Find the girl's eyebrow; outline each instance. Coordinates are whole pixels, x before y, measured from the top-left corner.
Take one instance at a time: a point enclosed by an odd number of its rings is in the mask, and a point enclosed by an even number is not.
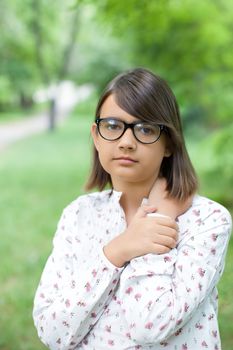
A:
[[[113,116],[109,116],[101,117],[101,114],[99,118],[104,119],[112,119],[121,121],[129,124],[142,123],[150,123],[139,119],[135,117],[135,120],[134,121],[129,123],[124,120],[120,117]]]

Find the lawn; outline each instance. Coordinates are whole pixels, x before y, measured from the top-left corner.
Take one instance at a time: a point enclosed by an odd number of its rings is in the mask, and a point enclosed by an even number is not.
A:
[[[0,271],[0,350],[41,350],[45,348],[39,341],[31,318],[33,298],[43,266],[50,251],[52,238],[60,215],[63,209],[67,204],[84,191],[83,187],[89,167],[89,151],[91,144],[89,133],[89,128],[94,110],[94,97],[87,102],[81,104],[63,126],[58,128],[56,132],[51,134],[46,133],[17,143],[1,154],[0,165],[0,185],[1,235],[0,254],[1,258]],[[233,350],[233,325],[232,321],[233,309],[232,293],[233,283],[233,274],[231,266],[233,259],[233,242],[231,241],[224,275],[219,286],[220,298],[220,310],[219,315],[223,344],[223,350]]]

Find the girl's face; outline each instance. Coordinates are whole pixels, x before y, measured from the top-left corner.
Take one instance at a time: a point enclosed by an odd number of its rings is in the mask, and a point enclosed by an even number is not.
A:
[[[132,130],[128,128],[122,136],[122,137],[114,141],[109,141],[102,138],[98,133],[96,124],[93,124],[91,130],[94,143],[98,153],[100,162],[105,171],[110,174],[113,186],[113,188],[120,191],[123,185],[133,183],[148,186],[152,186],[152,185],[158,176],[163,158],[170,156],[171,153],[166,144],[166,138],[163,132],[160,137],[155,143],[149,144],[144,144],[137,141],[133,134]],[[104,118],[113,117],[121,120],[127,123],[132,123],[139,120],[126,112],[117,105],[114,98],[114,95],[110,95],[105,101],[102,106],[100,114],[100,118]]]

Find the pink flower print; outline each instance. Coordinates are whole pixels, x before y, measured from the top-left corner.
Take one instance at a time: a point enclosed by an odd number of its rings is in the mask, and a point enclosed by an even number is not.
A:
[[[160,342],[160,345],[164,347],[167,347],[168,346],[168,342],[164,341]]]
[[[178,265],[177,267],[182,273],[183,267],[182,265]]]
[[[182,330],[182,328],[178,329],[175,333],[175,336],[179,336],[181,334]]]
[[[148,322],[147,324],[146,322],[145,328],[150,330],[151,329],[153,328],[153,322]]]
[[[223,217],[222,220],[223,223],[227,223],[228,221],[226,217]]]
[[[153,303],[152,301],[149,301],[147,305],[148,312],[149,311],[151,310],[151,307]]]
[[[53,320],[57,319],[56,318],[56,312],[55,312],[51,314],[53,315],[52,316]]]
[[[56,342],[57,344],[61,344],[61,338],[58,338]]]
[[[220,213],[222,211],[220,209],[216,209],[212,212],[215,213]]]
[[[177,320],[176,325],[180,325],[181,324],[183,320],[182,319],[178,319],[180,320]]]
[[[164,290],[164,287],[160,286],[157,286],[156,289],[158,291]]]
[[[201,268],[198,268],[198,275],[199,273],[200,277],[204,277],[205,273],[205,270]]]
[[[195,216],[200,216],[200,210],[193,209],[195,210],[192,211]]]
[[[67,242],[71,244],[72,242],[72,238],[69,236],[67,236],[66,239]]]
[[[208,346],[206,342],[204,341],[200,344],[203,346],[201,347],[208,348]]]
[[[58,284],[56,283],[53,285],[54,289],[58,290]]]
[[[216,241],[218,237],[218,235],[214,233],[211,235],[211,237],[212,241]]]
[[[110,333],[111,331],[111,325],[106,325],[105,327],[105,331]]]
[[[89,282],[87,282],[85,286],[87,292],[89,292],[91,290],[91,286]]]
[[[71,283],[71,288],[74,289],[76,285],[76,281],[74,280],[72,280]]]
[[[68,309],[70,306],[70,300],[68,299],[66,299],[65,304],[65,305]]]
[[[216,249],[215,248],[211,248],[211,254],[214,255],[216,254]]]
[[[188,350],[188,348],[187,343],[183,344],[182,345],[182,350]]]
[[[135,350],[139,350],[143,348],[142,347],[141,345],[136,345],[135,348]]]
[[[165,262],[170,262],[171,261],[171,257],[167,256],[164,257],[164,262],[167,263]]]
[[[214,350],[220,350],[217,344],[216,344],[214,348]]]
[[[131,339],[131,335],[128,331],[125,335],[128,339]]]
[[[96,277],[97,273],[98,272],[94,269],[93,271],[92,269],[92,273],[93,277]]]
[[[203,329],[203,325],[199,324],[201,323],[196,323],[195,325],[195,329],[196,328],[200,330]]]
[[[208,318],[208,320],[210,320],[214,318],[214,314],[210,314]]]
[[[212,334],[214,338],[216,338],[218,333],[217,331],[212,331]]]
[[[69,328],[70,326],[68,322],[67,321],[63,321],[62,323],[65,327]]]
[[[84,307],[86,306],[86,303],[82,301],[80,301],[76,304],[79,306]]]
[[[167,324],[163,324],[165,325],[160,326],[159,330],[162,331],[167,327]]]
[[[40,293],[40,298],[44,299],[45,297],[44,293]]]
[[[136,301],[139,301],[142,296],[140,293],[136,293],[138,294],[135,294],[134,299],[135,297]]]
[[[57,272],[57,276],[60,280],[62,277],[60,272]]]
[[[188,256],[189,254],[187,250],[183,250],[182,252],[184,256]]]
[[[81,242],[79,238],[76,236],[75,235],[75,240],[78,244],[79,243]]]
[[[108,345],[113,346],[114,346],[114,340],[110,340],[109,338],[108,342]]]
[[[188,312],[189,306],[187,302],[184,304],[184,311],[187,312]]]
[[[204,222],[200,219],[199,219],[195,222],[199,225],[198,226],[204,225]]]
[[[97,316],[95,312],[92,312],[91,314],[91,318],[96,318],[96,316]]]
[[[127,294],[131,294],[133,290],[133,288],[132,287],[128,287],[125,292]]]
[[[148,277],[152,277],[156,274],[152,271],[148,271],[147,276]]]
[[[201,292],[203,287],[201,283],[198,283],[198,288]]]

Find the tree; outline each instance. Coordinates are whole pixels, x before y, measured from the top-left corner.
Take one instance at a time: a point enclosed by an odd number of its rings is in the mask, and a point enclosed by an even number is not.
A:
[[[9,93],[15,98],[9,98],[9,103],[14,103],[17,97],[22,108],[32,103],[32,97],[36,88],[42,84],[47,87],[52,83],[57,84],[68,76],[69,72],[69,65],[76,43],[79,25],[80,8],[74,9],[60,0],[53,2],[48,2],[44,0],[26,0],[23,5],[19,2],[9,0],[3,7],[1,14],[3,22],[2,27],[1,51],[0,56],[3,63],[0,75],[0,89],[8,85]],[[50,103],[50,129],[53,129],[55,125],[55,98],[51,96]]]
[[[130,61],[133,66],[141,65],[149,67],[163,76],[169,81],[175,91],[182,108],[184,116],[188,122],[203,122],[203,117],[208,124],[213,126],[231,120],[231,110],[233,91],[233,77],[231,73],[233,68],[233,51],[230,49],[233,45],[232,31],[233,3],[226,0],[206,1],[183,0],[177,1],[160,0],[156,1],[146,1],[130,0],[126,1],[102,0],[98,5],[98,18],[105,21],[106,25],[111,26],[113,35],[123,38],[125,45],[130,44]]]

